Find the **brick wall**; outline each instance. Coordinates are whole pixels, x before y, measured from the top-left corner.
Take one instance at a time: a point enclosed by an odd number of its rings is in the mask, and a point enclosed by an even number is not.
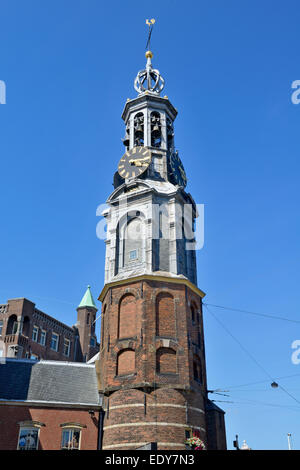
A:
[[[150,442],[157,442],[158,449],[185,450],[185,443],[186,431],[197,430],[201,438],[206,442],[205,421],[205,414],[203,410],[203,400],[202,396],[192,392],[187,392],[165,388],[153,389],[147,393],[136,389],[115,391],[106,401],[106,414],[104,424],[104,432],[103,449],[134,449]]]
[[[82,425],[80,450],[97,450],[98,420],[98,413],[96,410],[94,419],[88,412],[88,410],[76,409],[50,408],[34,407],[19,405],[17,406],[1,404],[0,407],[0,450],[17,450],[19,431],[20,427],[18,423],[25,421],[37,421],[43,424],[40,429],[39,440],[39,450],[59,450],[61,446],[62,430],[61,424],[68,423],[76,423]]]
[[[0,348],[3,352],[3,356],[23,358],[33,355],[40,359],[53,360],[76,361],[84,361],[85,356],[87,361],[99,351],[97,344],[94,347],[90,345],[91,336],[95,337],[95,324],[92,323],[98,309],[90,308],[78,308],[78,330],[74,327],[69,327],[56,319],[36,309],[34,303],[24,298],[9,300],[6,306],[5,312],[0,313],[0,318],[3,322],[2,334],[0,336]],[[19,324],[19,328],[17,334],[8,334],[7,328],[10,318],[14,318]],[[57,351],[51,348],[52,333],[58,334],[59,338]],[[65,338],[70,341],[70,347],[69,354],[65,354],[64,347]],[[35,325],[39,330],[35,341],[33,338],[33,329]],[[46,332],[46,337],[45,344],[42,344],[41,338],[42,330]],[[15,349],[9,349],[18,345],[18,352],[14,353]]]
[[[103,299],[102,320],[102,340],[100,358],[98,365],[100,389],[106,394],[103,446],[108,449],[133,449],[150,442],[158,442],[158,449],[185,449],[186,431],[197,431],[206,443],[206,420],[205,413],[206,377],[201,298],[187,286],[170,282],[146,280],[112,287]],[[198,372],[195,378],[194,361],[198,364]],[[192,304],[195,312],[192,319]]]
[[[6,355],[8,355],[8,350],[10,346],[18,345],[19,349],[16,357],[22,358],[26,357],[26,352],[29,356],[32,354],[41,359],[56,360],[75,360],[74,351],[76,332],[73,328],[67,326],[55,319],[36,309],[34,303],[26,299],[23,298],[19,299],[12,299],[8,301],[6,312],[1,318],[3,320],[2,339]],[[15,317],[19,324],[18,334],[8,334],[7,327],[11,316]],[[58,351],[51,349],[52,332],[59,334]],[[70,340],[70,352],[67,357],[64,353],[64,338]],[[41,344],[41,332],[43,329],[46,333],[46,340],[44,345]],[[35,342],[33,339],[33,330],[34,326],[38,327],[38,334]],[[23,326],[20,332],[22,323]]]

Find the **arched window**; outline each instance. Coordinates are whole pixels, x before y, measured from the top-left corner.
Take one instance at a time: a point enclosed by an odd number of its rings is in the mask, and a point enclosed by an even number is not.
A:
[[[124,260],[124,266],[129,266],[133,264],[142,260],[142,221],[138,216],[129,220],[125,229],[124,238],[124,250],[123,254]]]
[[[27,316],[25,316],[23,320],[22,333],[24,336],[29,337],[30,321],[29,317]]]
[[[166,121],[167,123],[167,146],[169,151],[173,151],[174,149],[174,132],[173,123],[168,116]]]
[[[154,111],[151,114],[151,119],[150,117],[151,123],[151,146],[157,148],[161,147],[161,124],[160,115],[158,112]]]
[[[200,324],[200,319],[199,310],[198,306],[194,303],[192,303],[190,308],[191,310],[191,316],[193,324],[197,323]]]
[[[119,307],[118,335],[119,338],[130,338],[136,336],[136,301],[135,297],[131,294],[126,294],[121,300]]]
[[[134,118],[134,146],[144,146],[144,117],[143,113],[137,113]]]
[[[192,323],[195,324],[196,318],[196,311],[194,305],[191,305],[191,313]]]
[[[10,316],[8,320],[6,332],[7,335],[16,334],[18,329],[18,325],[17,316],[13,314],[13,315]]]
[[[172,295],[168,293],[160,293],[156,299],[156,335],[163,337],[176,337],[175,313],[174,304],[174,300]]]
[[[201,360],[198,355],[194,355],[193,362],[193,374],[194,380],[201,384],[202,384],[202,373]]]
[[[116,375],[127,375],[131,374],[135,372],[135,351],[131,349],[125,349],[121,351],[120,351],[117,358],[117,371]]]
[[[176,374],[177,372],[177,368],[176,353],[173,349],[169,348],[160,348],[157,350],[156,357],[156,369],[158,373],[163,374]]]

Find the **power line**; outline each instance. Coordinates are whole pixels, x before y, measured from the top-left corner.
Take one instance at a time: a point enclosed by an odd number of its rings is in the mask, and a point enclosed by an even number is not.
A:
[[[212,312],[208,309],[207,304],[205,304],[205,307],[207,310],[215,319],[222,327],[231,337],[234,341],[238,343],[238,344],[241,348],[262,371],[273,381],[274,381],[274,379],[266,370],[255,358],[244,346],[228,329]]]
[[[237,401],[217,400],[210,400],[214,402],[219,402],[232,404],[251,405],[267,406],[280,408],[289,409],[293,411],[300,411],[300,407],[289,405],[285,405],[262,402],[254,400],[251,400],[243,399],[247,401]]]
[[[279,316],[271,314],[261,313],[245,310],[229,307],[202,302],[204,306],[210,306],[226,310],[229,310],[237,312],[259,316],[267,318],[279,320],[284,321],[288,321],[288,322],[300,324],[300,321],[291,319],[281,316]]]
[[[261,370],[263,370],[266,375],[274,382],[275,382],[275,380],[268,372],[243,345],[227,328],[208,308],[206,304],[205,303],[205,307],[207,310],[230,336],[231,336],[234,341],[238,343],[241,348]],[[291,398],[299,404],[300,404],[300,401],[286,390],[285,388],[278,384],[278,387],[283,391]]]
[[[231,389],[241,387],[243,387],[251,385],[255,385],[265,383],[269,383],[269,381],[268,380],[265,380],[261,381],[257,381],[244,384],[235,385],[224,387],[224,390],[219,388],[214,390],[218,391],[231,391],[229,390]],[[283,379],[289,378],[298,377],[300,376],[300,374],[292,374],[294,375],[283,376],[275,378],[276,381]],[[226,387],[226,390],[225,389]]]
[[[270,388],[266,388],[262,389],[249,389],[243,390],[239,389],[229,390],[224,390],[224,392],[227,392],[231,394],[236,392],[241,393],[263,392],[270,392]],[[211,393],[213,393],[221,395],[221,394],[218,389],[218,391],[214,392]],[[298,388],[296,389],[291,389],[289,390],[296,391],[300,391],[300,389]],[[223,390],[222,391],[223,393]]]

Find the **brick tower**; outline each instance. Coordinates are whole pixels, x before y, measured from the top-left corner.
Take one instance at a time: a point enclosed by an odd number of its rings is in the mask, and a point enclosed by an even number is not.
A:
[[[87,286],[87,289],[77,309],[77,327],[79,335],[79,344],[77,344],[77,360],[81,361],[86,362],[94,356],[98,351],[98,347],[95,329],[96,314],[98,310],[95,304],[91,291],[90,286]]]
[[[146,51],[147,62],[145,70],[140,71],[135,80],[136,98],[127,100],[122,116],[125,123],[124,153],[114,177],[114,190],[107,201],[108,207],[103,214],[107,222],[105,284],[99,298],[102,302],[101,347],[97,366],[101,393],[104,397],[103,449],[138,449],[155,442],[158,449],[184,450],[186,437],[198,435],[210,449],[226,448],[225,432],[223,411],[207,399],[206,371],[202,311],[202,299],[205,294],[197,287],[194,222],[197,215],[196,206],[190,194],[185,191],[187,181],[182,163],[175,148],[173,123],[178,113],[166,96],[160,97],[165,82],[159,72],[151,66],[152,52]]]

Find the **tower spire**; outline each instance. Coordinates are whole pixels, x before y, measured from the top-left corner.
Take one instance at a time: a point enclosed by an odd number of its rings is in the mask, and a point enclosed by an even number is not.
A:
[[[89,286],[88,284],[87,289],[78,307],[78,308],[85,307],[90,307],[97,308],[91,292],[90,285]]]
[[[153,54],[150,49],[150,45],[152,32],[155,21],[155,19],[148,20],[147,18],[146,23],[149,27],[149,31],[146,46],[146,55],[147,61],[145,69],[138,72],[137,76],[134,83],[134,87],[139,94],[146,92],[151,92],[159,95],[164,87],[164,80],[157,69],[153,69],[151,59],[153,58]]]

